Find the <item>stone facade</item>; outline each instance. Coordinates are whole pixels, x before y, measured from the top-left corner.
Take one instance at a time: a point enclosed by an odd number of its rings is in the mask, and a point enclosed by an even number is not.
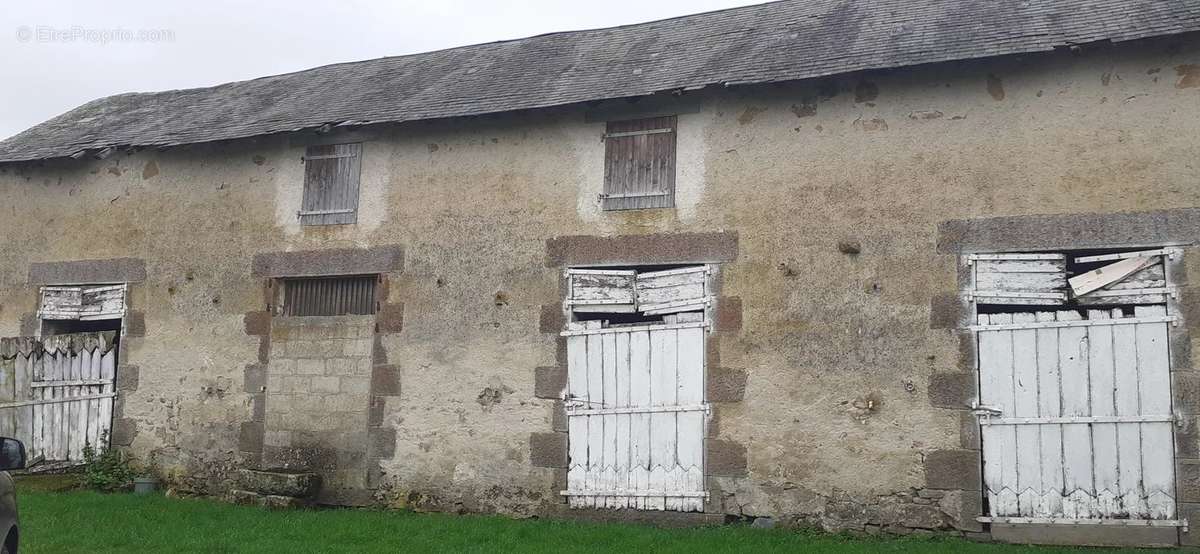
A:
[[[1107,48],[952,63],[794,83],[691,92],[665,102],[679,107],[675,209],[603,212],[603,125],[586,106],[365,129],[358,224],[303,228],[296,219],[303,183],[302,145],[287,135],[0,168],[0,193],[22,216],[0,220],[0,335],[29,331],[39,284],[56,274],[87,282],[135,281],[121,357],[138,375],[119,399],[113,439],[162,470],[171,485],[214,494],[230,489],[237,468],[281,464],[295,448],[311,448],[308,463],[357,491],[333,501],[524,516],[563,513],[564,417],[560,399],[564,363],[561,269],[573,265],[715,263],[720,269],[715,332],[709,336],[708,518],[758,518],[862,531],[915,529],[980,530],[979,437],[968,411],[975,360],[970,335],[962,332],[958,253],[979,249],[1054,245],[1114,247],[1198,240],[1200,88],[1182,75],[1200,62],[1200,37],[1186,36]],[[381,274],[378,314],[325,327],[271,316],[276,277],[336,273]],[[1177,428],[1184,518],[1200,513],[1194,468],[1198,454],[1192,366],[1200,299],[1186,279],[1176,307],[1186,320],[1170,339],[1184,425]],[[345,363],[336,341],[352,344],[353,368],[308,367],[291,346]],[[1188,246],[1179,275],[1200,275],[1200,253]],[[601,107],[637,118],[638,104],[619,101]],[[283,400],[297,392],[330,405]]]

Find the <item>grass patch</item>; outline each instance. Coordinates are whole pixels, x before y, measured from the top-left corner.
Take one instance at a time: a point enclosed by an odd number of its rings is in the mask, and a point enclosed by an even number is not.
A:
[[[752,552],[823,553],[1035,553],[1077,552],[1081,549],[1024,547],[974,543],[958,539],[932,537],[864,538],[776,529],[759,530],[741,526],[672,530],[621,524],[593,524],[540,520],[516,520],[493,516],[461,516],[390,511],[340,510],[274,512],[205,500],[83,492],[55,493],[31,490],[22,483],[18,495],[22,521],[22,553],[144,552],[213,553],[405,552],[522,553],[636,553],[643,552],[689,554]]]

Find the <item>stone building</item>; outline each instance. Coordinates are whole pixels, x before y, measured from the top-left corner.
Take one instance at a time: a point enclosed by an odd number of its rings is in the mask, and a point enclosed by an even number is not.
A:
[[[1111,0],[898,3],[885,0],[781,1],[630,26],[566,33],[346,64],[200,89],[120,95],[93,101],[0,143],[0,193],[8,206],[0,223],[0,337],[117,332],[111,439],[179,488],[214,495],[228,492],[237,467],[284,467],[312,470],[325,477],[320,502],[439,510],[707,522],[759,517],[853,531],[957,530],[1011,541],[1197,543],[1187,526],[1200,506],[1200,376],[1190,361],[1200,303],[1186,276],[1200,274],[1200,3]]]

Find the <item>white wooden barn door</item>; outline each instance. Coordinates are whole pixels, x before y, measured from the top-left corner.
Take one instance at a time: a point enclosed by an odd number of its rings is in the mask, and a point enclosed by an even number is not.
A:
[[[30,465],[35,471],[83,463],[85,445],[98,450],[103,448],[111,428],[117,351],[113,333],[83,333],[36,338],[32,337],[0,339],[0,430],[0,436],[17,438],[25,444]]]
[[[1123,316],[1121,310],[1088,310],[1086,316],[1075,310],[1046,312],[979,315],[977,331],[980,378],[980,418],[988,515],[983,521],[1018,523],[1099,522],[1175,526],[1174,459],[1168,344],[1168,320],[1164,306],[1138,306],[1132,317]]]
[[[568,495],[570,507],[625,508],[656,510],[702,511],[705,497],[703,447],[707,408],[704,402],[705,330],[708,324],[700,313],[672,315],[662,324],[602,328],[599,321],[570,323],[567,330],[568,364],[568,387],[566,397],[569,438]]]

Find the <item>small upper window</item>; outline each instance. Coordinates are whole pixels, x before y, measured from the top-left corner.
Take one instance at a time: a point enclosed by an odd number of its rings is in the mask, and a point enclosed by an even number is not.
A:
[[[605,138],[606,149],[604,190],[602,196],[603,210],[615,210],[673,207],[675,190],[676,116],[667,116],[607,123]]]
[[[302,225],[356,224],[358,202],[362,144],[348,144],[308,146],[305,157],[305,179],[302,206],[298,215]]]

